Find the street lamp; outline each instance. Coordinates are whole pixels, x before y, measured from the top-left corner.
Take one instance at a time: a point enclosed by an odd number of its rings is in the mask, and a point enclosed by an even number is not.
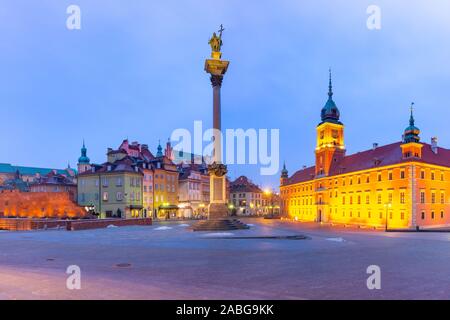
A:
[[[392,204],[390,203],[386,203],[384,206],[386,211],[385,222],[385,232],[389,231],[388,230],[388,208],[389,210],[392,206]]]

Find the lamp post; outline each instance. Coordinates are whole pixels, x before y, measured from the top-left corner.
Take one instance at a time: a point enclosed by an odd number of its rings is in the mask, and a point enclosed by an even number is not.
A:
[[[389,231],[388,230],[388,208],[389,210],[392,206],[392,204],[390,203],[386,203],[384,206],[386,211],[385,222],[385,232]]]

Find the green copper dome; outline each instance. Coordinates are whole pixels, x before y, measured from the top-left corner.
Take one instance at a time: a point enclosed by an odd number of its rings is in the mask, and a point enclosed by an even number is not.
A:
[[[330,69],[329,87],[328,98],[328,99],[324,107],[322,108],[321,113],[321,117],[322,123],[325,122],[339,123],[340,114],[339,110],[336,105],[332,98],[333,94],[332,88],[331,71]]]
[[[162,149],[160,142],[160,140],[157,148],[157,152],[156,156],[158,157],[162,157],[163,156]]]
[[[81,164],[89,164],[90,162],[89,156],[88,158],[87,155],[87,149],[86,149],[84,141],[83,140],[83,145],[81,149],[81,155],[78,160],[78,163]]]
[[[288,170],[286,168],[285,162],[283,165],[283,168],[281,172],[281,177],[283,178],[287,178],[288,176]]]
[[[419,128],[415,126],[415,120],[413,116],[413,107],[414,103],[412,103],[411,107],[411,111],[409,123],[409,126],[405,129],[403,139],[405,143],[415,142],[419,142],[420,140],[419,133],[420,135],[420,130]]]

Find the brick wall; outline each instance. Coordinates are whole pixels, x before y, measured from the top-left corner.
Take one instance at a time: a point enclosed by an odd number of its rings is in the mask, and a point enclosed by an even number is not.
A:
[[[86,210],[73,202],[69,193],[63,192],[52,193],[40,192],[20,192],[16,190],[12,191],[6,190],[0,192],[0,217],[42,218],[80,218],[88,216]]]

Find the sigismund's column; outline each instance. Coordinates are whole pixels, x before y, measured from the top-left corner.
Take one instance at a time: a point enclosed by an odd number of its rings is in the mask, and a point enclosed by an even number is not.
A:
[[[221,24],[218,37],[215,32],[209,42],[212,50],[210,59],[205,60],[205,71],[210,74],[210,78],[213,89],[213,115],[214,143],[213,163],[208,166],[208,170],[210,177],[210,203],[208,213],[209,220],[224,219],[228,218],[228,213],[226,193],[226,177],[227,169],[226,165],[222,163],[222,144],[221,125],[221,97],[220,95],[223,77],[228,68],[229,62],[221,59],[222,33],[224,30]]]

